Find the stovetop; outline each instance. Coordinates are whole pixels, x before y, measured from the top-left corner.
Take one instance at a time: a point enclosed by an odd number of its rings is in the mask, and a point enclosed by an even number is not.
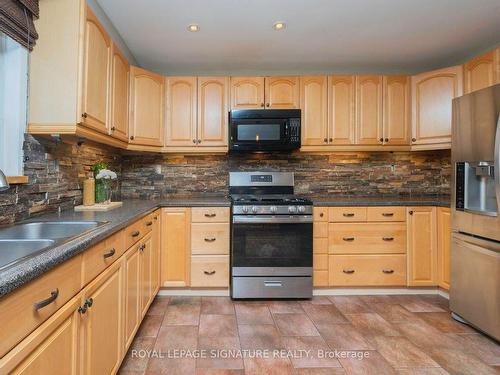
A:
[[[241,195],[230,195],[234,205],[296,205],[313,205],[312,201],[306,198],[294,195],[277,195],[279,194],[271,195]]]

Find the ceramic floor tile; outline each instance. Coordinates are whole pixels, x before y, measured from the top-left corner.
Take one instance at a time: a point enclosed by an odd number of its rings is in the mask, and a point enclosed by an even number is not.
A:
[[[317,324],[316,326],[321,336],[324,338],[331,349],[344,350],[375,350],[375,345],[371,344],[352,324]]]
[[[315,326],[306,314],[274,314],[274,318],[279,331],[282,336],[320,336]]]
[[[437,312],[430,313],[417,313],[417,316],[426,322],[440,331],[446,333],[475,333],[476,331],[467,325],[454,320],[449,312],[445,312],[441,313]]]
[[[163,320],[163,316],[159,315],[146,315],[143,320],[135,337],[156,337],[157,335]]]
[[[372,312],[372,310],[360,297],[356,296],[333,296],[329,298],[341,313],[345,314],[349,314],[362,313]]]
[[[417,320],[415,321],[410,321],[403,323],[394,323],[394,325],[399,331],[403,335],[416,345],[425,350],[432,347],[455,348],[459,345],[457,341],[441,332],[424,321]]]
[[[175,358],[152,358],[149,360],[148,367],[146,373],[148,375],[194,375],[196,370],[196,360],[191,358],[173,359]]]
[[[209,314],[200,314],[199,332],[199,336],[207,336],[211,337],[224,336],[237,336],[238,332],[237,331],[236,319],[235,315]]]
[[[198,358],[196,361],[196,367],[199,368],[234,369],[243,369],[243,359],[237,356],[238,351],[241,349],[238,337],[199,337],[198,344],[200,350],[206,351],[207,355],[205,358]]]
[[[316,305],[312,304],[303,304],[302,306],[305,311],[312,321],[316,324],[327,324],[346,323],[350,323],[346,318],[333,304],[327,305],[320,304]]]
[[[267,304],[269,308],[272,313],[305,313],[305,312],[302,308],[300,303],[296,301],[271,301]]]
[[[237,324],[274,324],[269,308],[266,304],[237,304],[235,305],[237,320]]]
[[[155,350],[164,353],[178,349],[190,350],[191,351],[197,349],[198,343],[198,326],[189,326],[171,325],[173,326],[163,325],[160,330],[154,347]]]
[[[376,351],[367,352],[368,356],[362,359],[355,358],[351,358],[339,359],[342,366],[347,372],[350,375],[390,375],[397,374],[387,361]]]
[[[297,368],[299,369],[295,369],[295,375],[347,375],[347,374],[344,369],[340,368]]]
[[[438,303],[423,299],[419,296],[399,296],[398,299],[400,302],[399,304],[409,311],[412,312],[446,312],[446,310],[441,307]]]
[[[139,371],[125,370],[119,369],[118,374],[119,375],[144,375],[145,373],[145,371]]]
[[[234,305],[229,297],[202,297],[201,304],[201,314],[235,314],[235,310]]]
[[[169,304],[172,305],[200,305],[201,303],[201,297],[197,296],[175,296],[170,298],[170,300]]]
[[[277,358],[272,357],[268,358],[244,358],[245,375],[260,375],[264,374],[269,375],[293,375],[294,371],[293,367],[289,359],[285,358]]]
[[[172,304],[172,300],[167,308],[163,322],[164,325],[199,325],[200,308],[201,308],[200,304]]]
[[[399,375],[450,375],[450,373],[442,368],[406,368],[404,369],[398,369],[396,370]]]
[[[389,322],[406,322],[406,321],[418,319],[417,315],[407,310],[400,305],[396,304],[382,303],[373,303],[372,306],[373,310],[377,313],[384,319]]]
[[[346,315],[352,324],[364,335],[387,336],[396,336],[400,335],[397,329],[385,320],[379,315],[375,313],[363,313],[359,314],[352,314]]]
[[[139,355],[138,351],[148,351],[153,349],[155,343],[156,337],[136,337],[133,341],[125,357],[121,366],[121,371],[136,372],[143,372],[146,370],[149,358],[143,355]]]
[[[245,371],[241,369],[236,370],[234,369],[196,369],[196,375],[245,375]]]
[[[403,337],[377,336],[375,340],[377,345],[377,351],[390,363],[393,368],[424,367],[439,367],[439,365],[430,357],[420,349],[413,344],[407,339]]]
[[[284,337],[283,340],[284,345],[287,350],[293,353],[290,359],[295,368],[310,368],[333,367],[341,367],[339,361],[335,358],[331,358],[326,354],[332,352],[323,338],[319,336],[317,337],[308,337],[301,336],[297,337]]]
[[[500,366],[500,344],[495,343],[493,340],[479,333],[475,333],[471,334],[450,334],[450,336],[461,344],[460,349],[474,355],[489,365]]]
[[[299,302],[303,305],[311,304],[316,305],[331,305],[332,303],[328,296],[313,296],[313,298],[308,300],[303,300]]]
[[[278,349],[282,349],[283,347],[280,334],[275,325],[239,325],[238,327],[240,342],[242,349],[249,349],[255,350],[259,349],[263,350],[266,349],[271,350]]]
[[[157,296],[152,303],[150,307],[147,312],[147,315],[159,315],[163,316],[165,314],[169,301],[169,297]]]
[[[397,304],[398,302],[395,297],[396,296],[388,295],[367,295],[363,296],[359,296],[360,299],[367,304],[371,305],[372,304],[376,303]]]
[[[443,348],[433,348],[428,351],[432,358],[443,368],[453,375],[497,375],[497,371],[493,368],[489,366],[476,357],[472,355],[459,350]]]

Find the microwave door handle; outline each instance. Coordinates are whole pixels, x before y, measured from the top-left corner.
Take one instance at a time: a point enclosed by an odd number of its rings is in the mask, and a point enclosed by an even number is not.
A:
[[[494,173],[495,188],[497,204],[497,210],[500,209],[500,113],[497,120],[496,131],[495,142],[494,169],[493,173]]]

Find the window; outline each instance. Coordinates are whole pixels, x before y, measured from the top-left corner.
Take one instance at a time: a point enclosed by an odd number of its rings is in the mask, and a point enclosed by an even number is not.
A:
[[[4,34],[0,32],[0,169],[8,176],[23,175],[23,143],[27,120],[27,97],[28,75],[28,51],[23,46]]]

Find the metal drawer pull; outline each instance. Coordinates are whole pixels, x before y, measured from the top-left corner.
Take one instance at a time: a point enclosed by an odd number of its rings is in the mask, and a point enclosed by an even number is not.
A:
[[[350,274],[352,274],[356,271],[352,269],[347,269],[346,271],[344,268],[343,273]]]
[[[216,238],[214,237],[210,238],[206,238],[204,239],[206,243],[207,242],[212,242],[216,241]]]
[[[386,274],[390,274],[394,273],[394,270],[390,269],[385,269],[381,271]]]
[[[205,213],[205,214],[204,216],[208,218],[212,218],[217,216],[215,215],[217,214],[213,213],[208,214],[210,213]]]
[[[320,213],[319,215],[320,217],[324,217],[324,213]]]
[[[133,237],[136,237],[140,235],[140,231],[135,231],[131,233],[132,238]]]
[[[140,251],[144,251],[146,246],[145,244],[142,244],[139,248]]]
[[[343,216],[346,217],[352,217],[356,214],[352,213],[343,213]]]
[[[85,300],[85,305],[90,308],[93,304],[93,298],[89,298]]]
[[[214,270],[210,271],[204,271],[204,274],[211,276],[209,275],[213,275],[217,272]]]
[[[383,237],[383,239],[382,237],[383,241],[393,241],[394,239],[394,237]]]
[[[146,226],[150,226],[154,223],[151,221],[150,221],[146,223]]]
[[[103,254],[103,256],[105,259],[110,257],[114,256],[116,251],[115,248],[113,248],[108,252]]]
[[[382,213],[382,216],[386,217],[390,217],[394,216],[394,213]]]
[[[343,241],[351,242],[354,241],[355,238],[353,237],[343,237]]]
[[[56,300],[58,298],[59,292],[58,288],[57,288],[51,292],[51,296],[46,299],[39,302],[34,303],[33,307],[34,305],[35,310],[38,310],[50,304]]]
[[[281,281],[264,281],[264,286],[267,287],[281,287],[283,286]]]

